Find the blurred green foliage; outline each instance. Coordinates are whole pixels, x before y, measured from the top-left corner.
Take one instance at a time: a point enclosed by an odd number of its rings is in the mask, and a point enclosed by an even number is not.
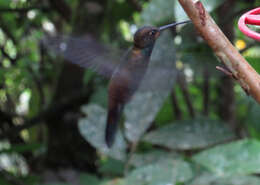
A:
[[[151,63],[151,76],[144,82],[153,82],[153,89],[149,91],[140,89],[126,107],[114,146],[110,149],[106,147],[104,140],[107,100],[107,80],[90,70],[85,70],[83,80],[84,90],[94,86],[87,103],[79,104],[78,130],[85,142],[95,149],[96,161],[92,161],[96,169],[76,168],[73,164],[68,169],[63,166],[48,165],[50,145],[50,134],[47,125],[51,119],[49,115],[57,112],[47,112],[60,103],[54,97],[63,69],[62,57],[58,57],[42,45],[42,40],[49,34],[73,35],[88,32],[96,37],[101,44],[120,50],[131,46],[132,36],[138,27],[145,25],[158,26],[175,21],[180,21],[188,19],[177,0],[141,0],[90,1],[48,0],[43,1],[33,0],[2,0],[0,4],[0,131],[1,136],[0,149],[0,185],[150,185],[260,185],[259,173],[260,153],[260,107],[252,98],[248,97],[238,85],[223,87],[235,95],[235,101],[221,97],[220,88],[224,84],[223,75],[215,69],[215,65],[220,65],[211,50],[196,33],[191,23],[163,34],[155,47]],[[244,49],[243,54],[256,71],[260,72],[260,49],[257,43],[245,37],[237,28],[237,21],[241,13],[260,5],[260,0],[235,1],[227,15],[219,15],[220,10],[224,3],[227,7],[230,0],[201,0],[205,7],[223,27],[232,24],[233,42],[239,41],[243,46],[236,44],[237,48]],[[7,137],[1,135],[6,132],[32,122],[36,127],[28,127]],[[154,66],[164,66],[170,73],[166,80],[162,71],[156,73],[152,71]],[[224,116],[220,105],[232,108],[231,115]],[[75,149],[74,153],[89,159],[89,153],[79,153]],[[64,111],[64,121],[72,115]],[[55,147],[61,146],[67,148],[61,143],[56,143]],[[84,27],[87,21],[93,23]],[[56,133],[63,132],[57,128]],[[64,154],[60,154],[61,161]],[[76,106],[70,106],[74,110]]]

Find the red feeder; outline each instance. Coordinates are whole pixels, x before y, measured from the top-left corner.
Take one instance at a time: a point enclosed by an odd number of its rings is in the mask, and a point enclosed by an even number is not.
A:
[[[260,7],[258,8],[256,8],[242,15],[239,20],[238,25],[239,29],[247,36],[254,39],[255,40],[260,41],[260,33],[258,33],[249,29],[246,24],[255,25],[260,25]]]

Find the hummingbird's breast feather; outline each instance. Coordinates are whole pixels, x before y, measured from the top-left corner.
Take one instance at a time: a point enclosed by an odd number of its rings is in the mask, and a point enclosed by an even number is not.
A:
[[[142,64],[137,61],[127,61],[129,62],[125,65],[116,70],[112,77],[110,81],[109,88],[109,98],[111,98],[121,102],[121,103],[125,103],[128,102],[134,93],[138,88],[142,80],[145,73],[146,69],[145,65]]]
[[[109,99],[112,99],[117,102],[124,103],[128,102],[130,98],[134,91],[133,87],[133,83],[134,79],[133,78],[133,74],[131,74],[131,71],[130,71],[125,68],[121,68],[116,71],[115,72],[112,77],[109,84],[109,88],[108,91],[109,95]]]
[[[125,58],[125,59],[120,66],[116,69],[111,78],[109,86],[109,98],[113,99],[118,102],[125,103],[127,103],[138,88],[143,78],[148,66],[149,60],[150,57],[145,55],[143,51],[139,49],[135,48],[131,49]]]

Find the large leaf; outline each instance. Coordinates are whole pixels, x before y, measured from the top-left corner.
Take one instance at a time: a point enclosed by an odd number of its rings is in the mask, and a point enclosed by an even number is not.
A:
[[[95,176],[89,174],[83,173],[82,175],[81,173],[79,180],[80,180],[80,184],[83,185],[89,184],[94,185],[99,185],[100,183],[99,179]]]
[[[139,167],[153,163],[154,163],[167,159],[176,159],[180,158],[179,154],[172,152],[168,152],[161,150],[154,150],[147,153],[141,154],[134,154],[131,159],[131,164],[136,167]]]
[[[172,2],[175,2],[174,11],[173,11],[175,15],[176,20],[179,21],[187,20],[188,18],[186,14],[181,6],[177,0]],[[216,0],[218,1],[210,0],[200,0],[204,6],[207,11],[210,12],[212,11],[221,5],[225,0]]]
[[[103,153],[108,155],[114,158],[123,160],[126,156],[126,143],[123,138],[122,134],[119,129],[117,133],[116,139],[114,144],[112,148],[110,149],[106,146],[104,138],[106,119],[106,112],[102,107],[92,104],[94,105],[89,105],[82,107],[82,111],[88,116],[79,120],[79,129],[81,134],[88,142],[99,150]]]
[[[259,185],[260,183],[260,179],[259,177],[251,176],[237,176],[223,177],[223,178],[215,176],[211,174],[204,174],[202,175],[197,177],[188,185]]]
[[[130,185],[136,184],[137,185],[158,185],[173,184],[184,182],[192,178],[193,174],[190,166],[188,163],[181,160],[165,160],[159,162],[138,168],[132,172],[131,173],[126,179],[127,184]]]
[[[147,71],[138,91],[136,93],[129,104],[126,106],[125,113],[125,126],[126,136],[130,141],[135,142],[139,140],[139,139],[151,124],[155,118],[160,109],[171,90],[176,78],[175,59],[175,50],[173,47],[174,45],[170,38],[172,38],[169,32],[164,32],[160,37],[157,42],[151,57],[151,63],[150,63]],[[163,66],[166,68],[171,69],[163,73],[161,71],[151,70],[156,69],[155,66]],[[146,86],[150,86],[153,91],[148,92],[143,90],[143,87],[148,87]],[[155,89],[164,89],[158,91]],[[153,68],[149,68],[151,66]]]
[[[204,151],[194,156],[193,159],[195,162],[203,166],[212,172],[219,176],[230,175],[244,175],[256,173],[260,173],[260,142],[256,140],[249,139],[242,140],[218,146]]]
[[[151,132],[146,135],[143,140],[150,143],[167,147],[173,149],[184,150],[199,149],[203,148],[219,143],[233,139],[234,135],[229,127],[225,124],[221,122],[212,120],[202,119],[197,119],[193,120],[179,121],[172,124],[168,125],[157,130]]]
[[[247,56],[246,59],[255,70],[259,73],[260,73],[260,67],[259,60],[260,62],[260,57],[258,56],[254,57],[256,56]],[[258,53],[259,51],[260,49],[258,49]]]
[[[98,172],[101,174],[105,175],[116,176],[122,176],[124,172],[124,168],[125,166],[124,162],[117,160],[108,158],[107,160],[101,162],[101,164],[99,166]]]
[[[124,179],[117,178],[109,181],[106,181],[100,184],[101,185],[126,185],[126,183]]]

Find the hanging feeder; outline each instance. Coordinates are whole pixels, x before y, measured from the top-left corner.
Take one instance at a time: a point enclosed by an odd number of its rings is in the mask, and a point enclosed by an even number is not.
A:
[[[250,29],[249,28],[247,25],[255,25],[259,26],[260,24],[260,7],[258,8],[256,8],[250,11],[249,11],[241,16],[238,22],[238,26],[242,33],[251,38],[255,40],[260,41],[260,33],[257,32]]]

